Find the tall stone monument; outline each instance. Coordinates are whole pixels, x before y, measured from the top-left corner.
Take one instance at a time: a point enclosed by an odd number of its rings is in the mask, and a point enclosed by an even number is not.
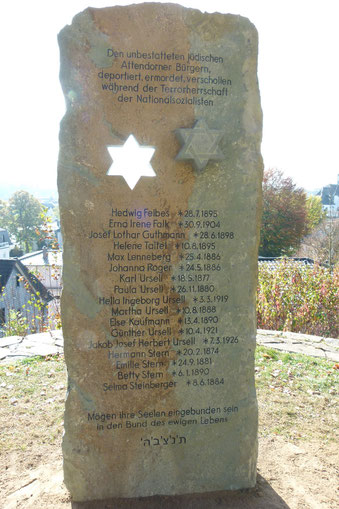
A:
[[[58,35],[61,51],[61,81],[68,108],[61,126],[58,182],[64,247],[62,313],[68,381],[63,448],[65,481],[75,501],[161,494],[184,494],[252,487],[256,479],[257,435],[257,407],[254,380],[254,356],[256,329],[255,300],[262,164],[260,150],[262,120],[256,72],[257,60],[257,32],[250,22],[240,16],[204,13],[177,5],[152,3],[101,9],[90,8],[81,13]]]

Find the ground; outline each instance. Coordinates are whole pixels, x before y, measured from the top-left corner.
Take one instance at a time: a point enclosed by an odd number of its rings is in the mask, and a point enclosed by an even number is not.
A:
[[[259,442],[258,483],[256,488],[234,499],[225,497],[225,505],[212,505],[205,500],[203,507],[241,507],[271,509],[275,508],[310,509],[322,508],[333,509],[338,507],[337,496],[335,487],[336,469],[338,463],[337,448],[335,444],[323,445],[318,441],[296,445],[289,441],[280,437],[261,437]],[[50,507],[54,509],[71,509],[70,497],[63,483],[61,448],[59,441],[52,446],[47,444],[43,447],[32,446],[30,453],[19,451],[12,452],[1,459],[1,478],[3,507],[7,509],[45,509]],[[169,508],[178,506],[173,504],[167,506]],[[191,507],[198,508],[197,502]],[[162,502],[162,508],[167,507]]]
[[[62,419],[66,380],[63,356],[0,367],[0,383],[1,395],[0,426],[2,430],[0,466],[0,505],[6,509],[71,509],[112,509],[137,507],[144,509],[170,509],[174,508],[197,509],[221,508],[268,509],[333,509],[338,507],[336,485],[338,458],[335,430],[337,392],[335,388],[338,365],[332,362],[316,360],[305,356],[277,353],[259,346],[256,362],[257,386],[260,416],[259,437],[258,482],[254,489],[233,493],[227,492],[201,496],[161,497],[139,500],[136,505],[130,501],[122,501],[112,504],[71,504],[70,497],[63,483],[61,447]]]

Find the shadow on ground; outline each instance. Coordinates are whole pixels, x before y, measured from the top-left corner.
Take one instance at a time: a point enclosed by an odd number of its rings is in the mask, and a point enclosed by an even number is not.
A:
[[[211,509],[218,508],[241,509],[289,509],[289,507],[277,493],[272,488],[264,478],[258,475],[256,488],[237,491],[222,491],[200,494],[173,496],[157,496],[141,498],[125,499],[114,499],[102,501],[78,502],[72,502],[72,509]]]

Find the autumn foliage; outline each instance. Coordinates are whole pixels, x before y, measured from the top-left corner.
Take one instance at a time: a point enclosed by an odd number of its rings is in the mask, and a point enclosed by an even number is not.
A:
[[[283,330],[321,336],[334,337],[339,337],[339,267],[337,266],[332,273],[328,268],[318,265],[307,265],[287,259],[283,259],[275,262],[265,262],[259,264],[257,299],[257,325],[259,329]]]
[[[259,256],[272,257],[284,255],[290,255],[294,250],[298,248],[302,237],[307,233],[308,225],[308,218],[306,202],[306,195],[303,189],[296,187],[291,178],[283,176],[281,171],[274,169],[270,169],[264,172],[263,185],[263,211],[260,238]]]

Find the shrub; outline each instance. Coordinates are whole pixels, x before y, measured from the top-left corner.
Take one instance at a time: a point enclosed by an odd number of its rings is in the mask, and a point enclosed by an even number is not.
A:
[[[338,321],[339,309],[339,268],[334,269],[332,273],[325,267],[318,265],[306,265],[300,262],[285,259],[274,262],[259,264],[257,300],[257,328],[297,332],[337,338],[339,334],[339,325]]]
[[[3,325],[2,330],[3,328],[3,337],[9,337],[14,335],[21,336],[25,336],[29,330],[29,326],[27,322],[27,318],[22,316],[21,313],[16,311],[12,309],[9,313],[9,317],[7,323]]]

